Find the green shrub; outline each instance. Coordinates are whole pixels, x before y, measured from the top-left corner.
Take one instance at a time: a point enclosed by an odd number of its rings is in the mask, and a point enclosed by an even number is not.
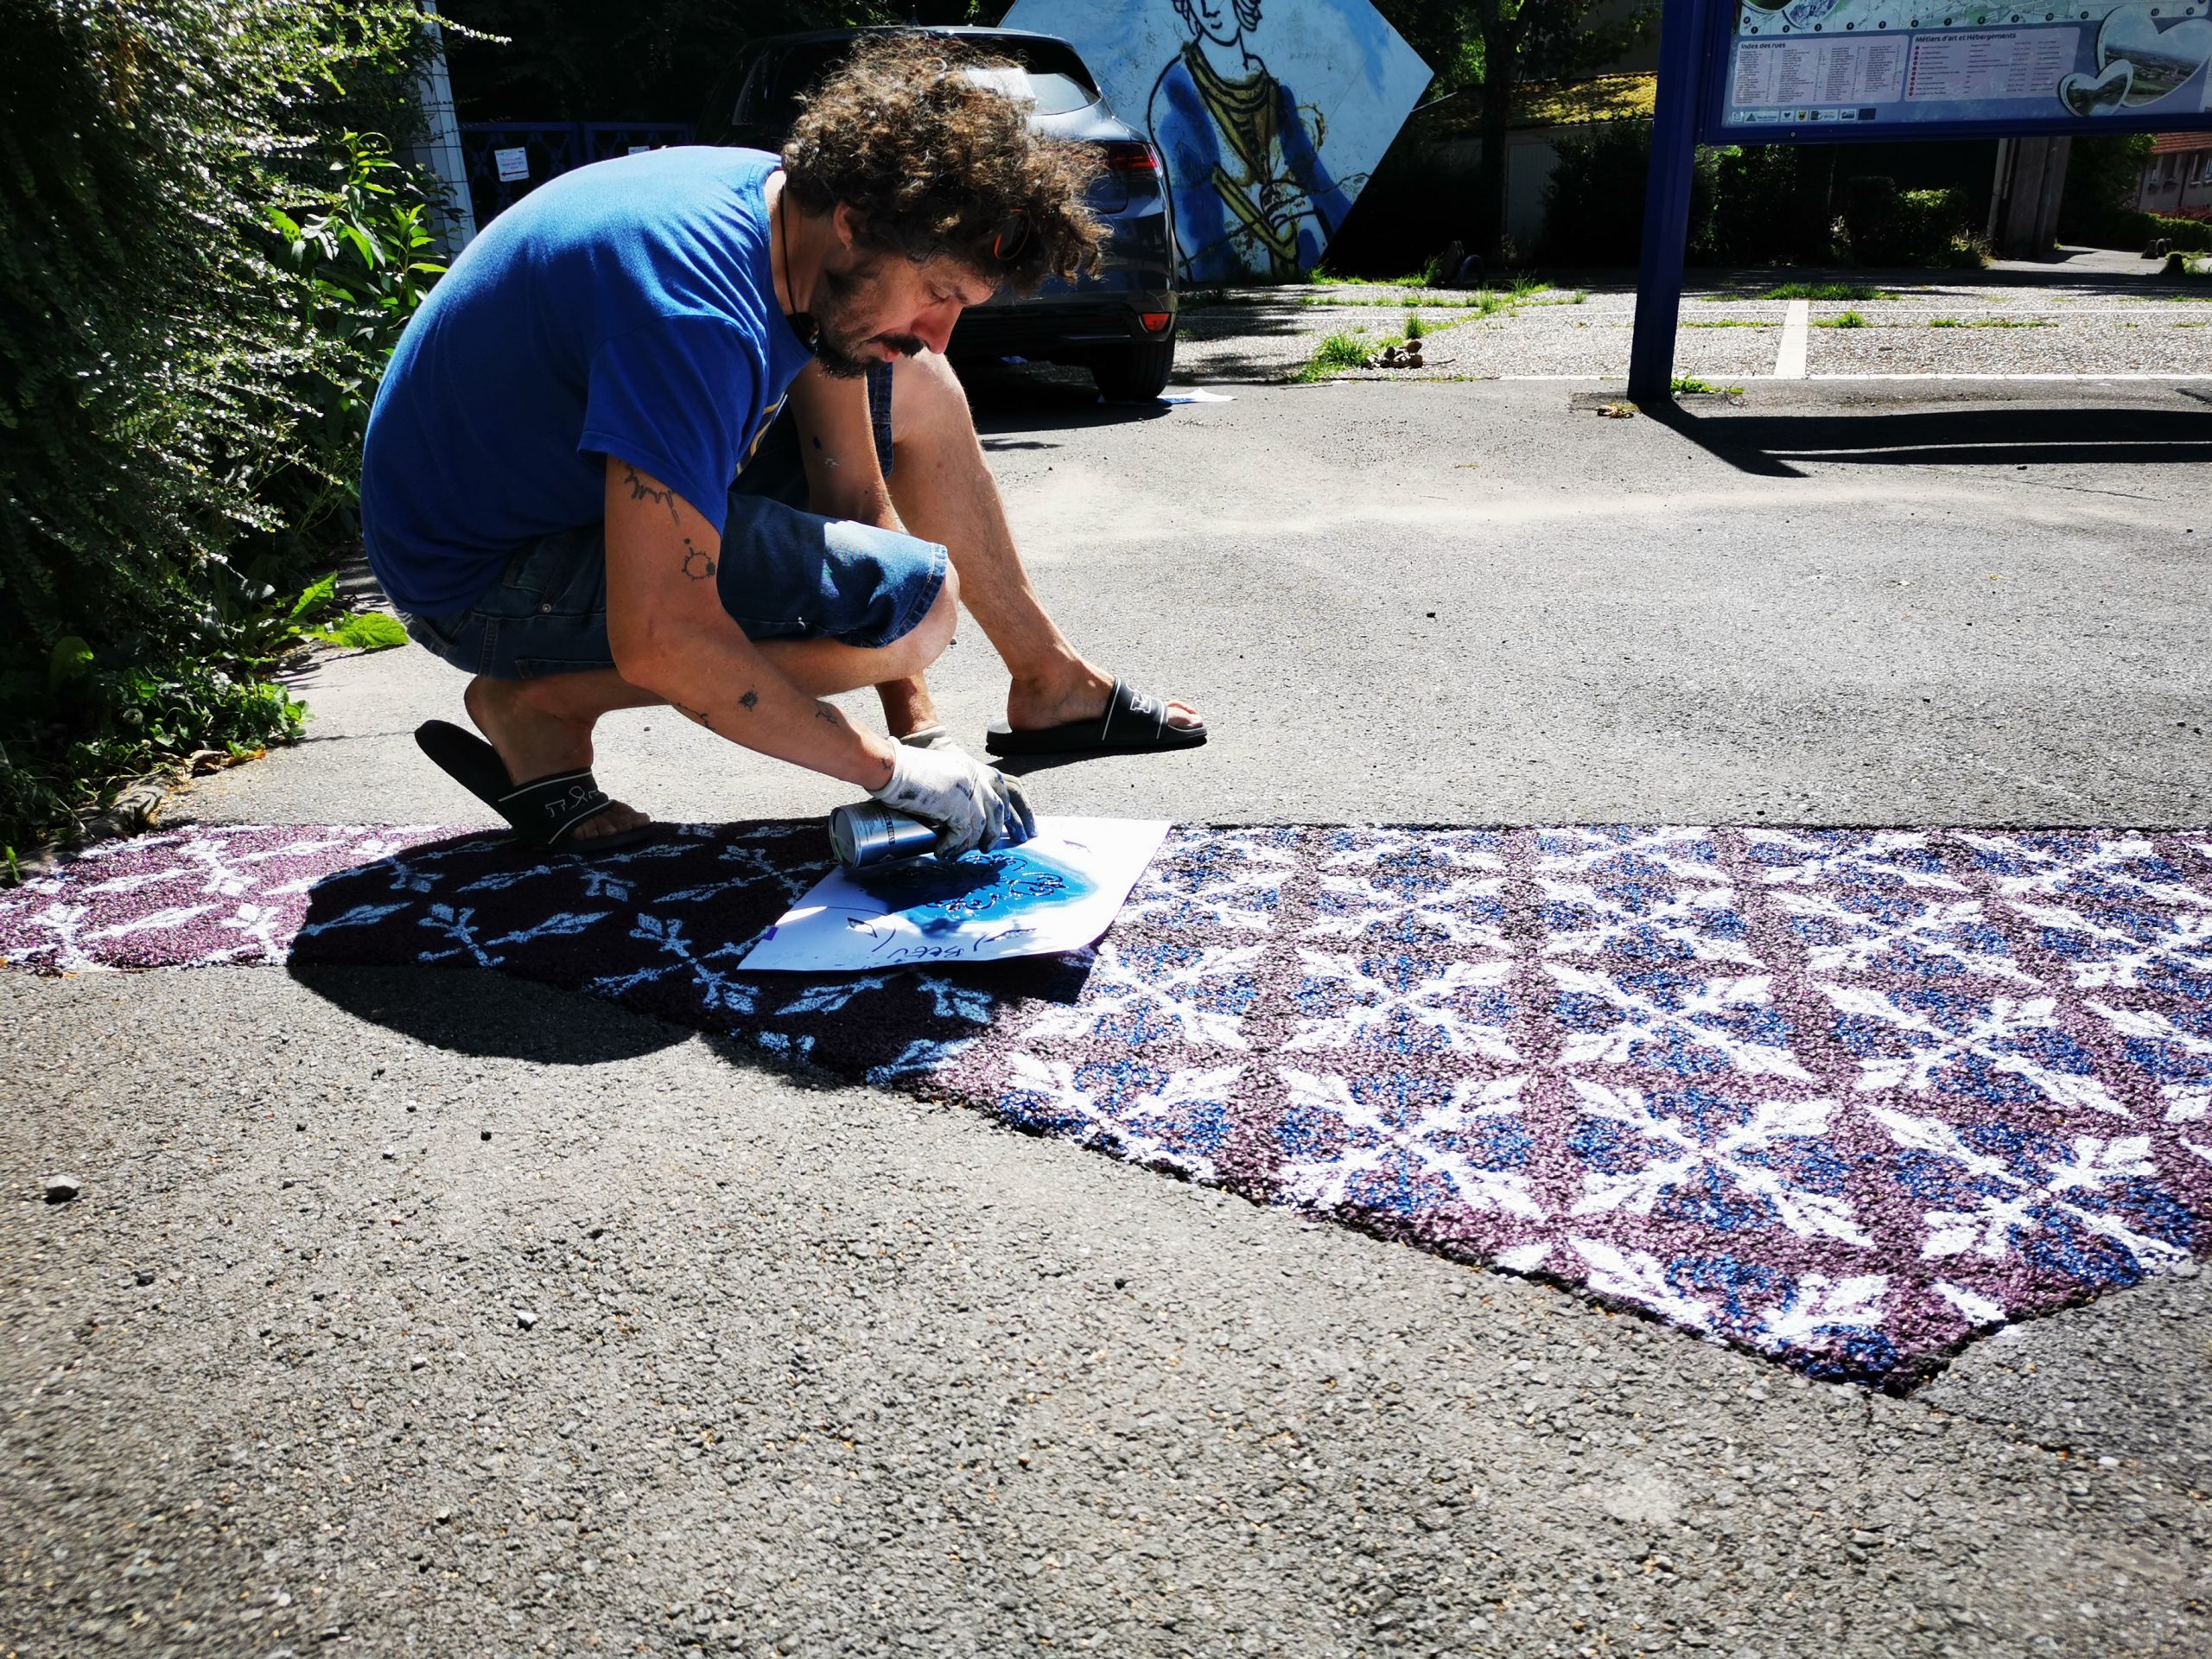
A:
[[[1537,243],[1537,257],[1547,265],[1610,267],[1635,264],[1639,258],[1649,162],[1649,131],[1645,123],[1624,121],[1598,124],[1586,137],[1562,139],[1557,146],[1557,162],[1545,188],[1543,222]],[[1703,245],[1711,213],[1716,151],[1699,150],[1693,188],[1689,242],[1694,252]]]
[[[2063,242],[2127,248],[2142,245],[2151,239],[2138,222],[2150,218],[2136,209],[2143,166],[2152,152],[2152,134],[2075,137],[2069,146],[2067,174],[2056,232]]]
[[[390,100],[422,40],[417,12],[385,0],[0,0],[7,48],[0,68],[0,852],[20,853],[70,829],[119,779],[198,748],[246,750],[296,735],[302,710],[272,680],[276,660],[308,622],[289,597],[351,532],[347,507],[360,416],[390,342],[423,277],[387,164],[378,147],[326,125],[343,98]]]
[[[2132,134],[2075,139],[2071,147],[2058,233],[2062,241],[2127,250],[2143,250],[2161,240],[2176,251],[2212,252],[2212,221],[2175,218],[2143,212],[2137,207],[2143,167],[2151,155],[2152,134]]]
[[[1899,191],[1893,179],[1884,175],[1862,175],[1846,181],[1842,217],[1854,258],[1862,265],[1956,268],[1982,264],[1983,257],[1968,237],[1967,194],[1960,188]]]
[[[1741,264],[1769,263],[1820,265],[1833,260],[1833,225],[1827,205],[1833,158],[1811,147],[1755,146],[1716,151],[1713,213],[1708,238],[1708,257],[1719,264]]]

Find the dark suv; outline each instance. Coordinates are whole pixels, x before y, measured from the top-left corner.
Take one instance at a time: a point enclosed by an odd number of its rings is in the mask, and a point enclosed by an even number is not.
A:
[[[1143,137],[1109,112],[1091,75],[1071,44],[1050,35],[981,28],[940,28],[923,31],[958,40],[983,59],[1016,67],[976,71],[1016,97],[1033,100],[1031,124],[1042,132],[1099,145],[1105,165],[1090,201],[1112,232],[1100,267],[1071,284],[1051,281],[1033,297],[1001,297],[963,314],[950,340],[954,358],[1019,357],[1086,366],[1105,397],[1147,401],[1159,395],[1172,372],[1176,326],[1175,249],[1159,157]],[[700,141],[780,152],[798,111],[798,96],[823,78],[865,31],[842,30],[773,36],[748,44],[717,88],[697,129]]]

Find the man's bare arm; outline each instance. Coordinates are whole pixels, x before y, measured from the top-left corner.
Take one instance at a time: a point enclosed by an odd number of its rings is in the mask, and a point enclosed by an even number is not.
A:
[[[767,661],[722,607],[715,580],[721,556],[720,536],[676,491],[627,462],[609,457],[606,499],[609,634],[617,669],[628,682],[662,697],[682,714],[734,743],[871,790],[891,779],[895,761],[889,739],[860,732],[837,709],[797,689]]]
[[[902,531],[876,452],[866,381],[829,377],[817,364],[809,363],[791,385],[791,408],[808,483],[810,509],[821,516],[858,522],[892,531]]]

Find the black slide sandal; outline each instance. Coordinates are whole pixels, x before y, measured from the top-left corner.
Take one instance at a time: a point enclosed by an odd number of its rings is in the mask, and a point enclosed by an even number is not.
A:
[[[1169,723],[1166,702],[1135,690],[1127,682],[1116,679],[1102,717],[1035,730],[1014,731],[1000,722],[988,729],[984,741],[988,753],[1006,756],[1065,753],[1141,753],[1195,747],[1208,741],[1205,724],[1185,729]]]
[[[606,836],[574,839],[570,832],[614,803],[599,789],[588,768],[550,774],[517,786],[489,742],[449,722],[434,720],[417,727],[415,740],[426,756],[472,794],[505,818],[520,840],[537,849],[588,856],[634,847],[652,838],[661,826],[651,823]]]

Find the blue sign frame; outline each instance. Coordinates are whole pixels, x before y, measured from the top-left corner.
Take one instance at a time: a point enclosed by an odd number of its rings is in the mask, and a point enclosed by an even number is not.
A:
[[[2089,136],[2103,133],[2212,130],[2212,110],[2203,106],[2212,72],[2212,49],[2195,62],[2139,51],[2141,41],[2175,36],[2212,48],[2212,6],[2201,0],[2153,6],[2141,0],[2075,0],[2063,11],[1925,0],[1929,15],[1951,14],[1923,26],[1857,32],[1840,9],[1862,3],[1910,14],[1918,5],[1884,5],[1880,0],[1801,0],[1773,11],[1777,34],[1746,43],[1738,21],[1751,0],[1712,0],[1704,9],[1698,95],[1698,143],[1708,145],[1858,143],[1968,137]],[[1808,99],[1780,107],[1781,119],[1755,122],[1726,119],[1739,48],[1778,49],[1784,41],[1835,56],[1895,43],[1897,97]],[[2015,41],[2043,61],[2022,67],[2024,91],[1992,99],[1942,99],[1936,73],[1928,93],[1913,97],[1910,79],[1920,69],[1923,42],[1940,41],[1958,62],[1956,79],[1987,78],[2003,67],[1971,60],[1974,43]],[[2159,71],[2184,70],[2153,99],[2129,107],[2137,68],[2125,54],[2132,50]],[[1904,120],[1893,113],[1913,102],[1969,111]],[[2082,100],[2114,105],[2090,115],[2070,112],[2060,96],[2063,85]],[[1791,11],[1807,19],[1809,28],[1791,23]],[[1830,33],[1830,19],[1846,24]]]

